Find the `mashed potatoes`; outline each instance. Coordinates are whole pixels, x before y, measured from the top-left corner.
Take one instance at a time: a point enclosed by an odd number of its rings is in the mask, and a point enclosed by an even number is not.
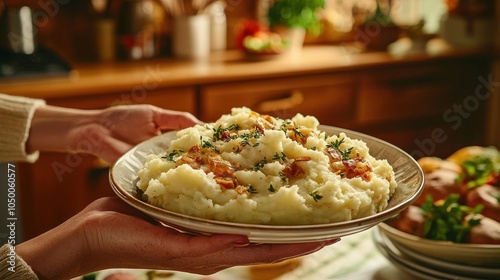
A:
[[[372,158],[364,142],[350,138],[343,133],[329,136],[318,130],[319,122],[315,117],[298,115],[290,119],[281,119],[259,114],[247,108],[234,108],[230,114],[224,115],[216,122],[185,129],[178,132],[177,137],[165,153],[149,155],[142,169],[138,172],[139,180],[137,185],[144,193],[144,199],[149,203],[171,211],[208,219],[243,223],[281,225],[316,224],[346,221],[371,215],[385,209],[392,194],[397,186],[393,170],[386,160]]]

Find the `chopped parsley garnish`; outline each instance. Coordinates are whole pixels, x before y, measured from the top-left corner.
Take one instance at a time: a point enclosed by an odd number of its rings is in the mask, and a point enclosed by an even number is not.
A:
[[[249,193],[253,193],[253,194],[257,193],[256,189],[250,184],[247,186],[247,190]]]
[[[283,119],[283,122],[280,127],[280,129],[286,133],[288,129],[288,125],[289,127],[292,123],[293,122],[289,119],[285,119],[284,121]]]
[[[296,135],[302,137],[304,136],[302,132],[298,129],[300,128],[295,127],[292,129]]]
[[[425,203],[420,206],[420,207],[425,218],[423,225],[424,229],[423,237],[428,239],[461,243],[465,242],[470,232],[471,228],[479,224],[481,219],[474,216],[481,212],[484,207],[482,204],[478,205],[474,208],[464,205],[458,204],[459,196],[460,195],[455,193],[448,196],[442,204],[435,204],[431,196],[427,196]],[[472,217],[466,221],[465,217],[472,214]]]
[[[308,194],[316,201],[316,202],[322,199],[323,197],[322,195],[318,194],[318,191],[314,191]]]
[[[215,152],[219,152],[218,148],[214,145],[212,141],[206,140],[203,139],[202,136],[200,136],[201,148],[206,148],[214,150]]]
[[[244,133],[238,137],[242,139],[241,144],[241,146],[246,147],[244,146],[249,146],[251,142],[251,139],[259,139],[262,134],[256,131],[255,132],[249,133]],[[253,144],[250,146],[255,147],[259,145],[257,142]]]
[[[213,138],[216,140],[220,140],[222,136],[222,135],[226,130],[222,128],[221,127],[220,125],[219,127],[216,128],[218,129],[212,128],[213,132],[214,130]]]
[[[334,141],[330,142],[330,144],[327,144],[328,149],[329,148],[332,148],[336,150],[340,150],[340,145],[344,143],[345,139],[343,137],[341,140],[337,139]]]
[[[276,153],[273,157],[273,160],[286,162],[287,161],[286,156],[284,152],[281,152],[281,154],[277,152]]]
[[[229,126],[228,129],[229,130],[239,130],[239,128],[240,128],[238,124],[233,124]]]
[[[169,161],[175,161],[174,158],[175,157],[181,155],[179,154],[185,152],[182,150],[173,150],[172,152],[167,155],[160,157],[163,159],[165,159]]]
[[[212,129],[214,132],[213,137],[215,141],[219,140],[234,139],[231,135],[230,137],[229,131],[236,130],[240,129],[239,128],[239,125],[235,124],[233,124],[226,128],[223,128],[220,126],[216,128],[212,128]]]
[[[344,151],[340,151],[342,155],[342,160],[344,160],[344,161],[349,159],[350,157],[351,152],[353,149],[353,147],[352,147],[348,148],[348,149]]]
[[[343,161],[351,159],[350,158],[350,154],[354,147],[351,147],[346,150],[341,150],[340,147],[344,142],[345,139],[343,137],[341,140],[337,139],[329,144],[327,144],[327,148],[333,149],[339,151],[342,157],[342,159]]]
[[[283,182],[287,182],[288,181],[288,177],[282,172],[277,173],[279,174],[279,176]]]
[[[253,168],[254,171],[257,171],[264,167],[265,164],[268,163],[266,157],[264,157],[264,159],[256,163]]]

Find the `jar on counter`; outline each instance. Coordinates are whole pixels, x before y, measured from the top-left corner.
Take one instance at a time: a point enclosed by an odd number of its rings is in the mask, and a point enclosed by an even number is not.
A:
[[[211,51],[218,51],[225,50],[227,46],[227,24],[225,10],[225,5],[223,1],[219,1],[211,4],[209,8],[208,13],[210,16],[210,39]]]
[[[117,44],[117,53],[119,58],[135,60],[154,57],[157,53],[155,41],[154,20],[154,6],[152,0],[122,0],[119,9],[116,28]]]

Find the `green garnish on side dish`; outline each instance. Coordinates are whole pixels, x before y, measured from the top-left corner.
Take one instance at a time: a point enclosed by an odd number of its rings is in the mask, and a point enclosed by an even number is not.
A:
[[[457,179],[457,181],[466,184],[469,188],[473,188],[481,186],[485,184],[490,184],[492,185],[499,181],[500,181],[500,154],[496,148],[486,148],[484,153],[473,157],[464,161],[461,165],[464,171]]]
[[[425,220],[423,224],[424,228],[424,232],[423,237],[429,239],[443,241],[450,241],[458,243],[464,243],[466,240],[472,228],[480,223],[481,219],[475,215],[480,213],[484,207],[483,205],[478,205],[474,208],[464,205],[458,204],[459,194],[452,194],[446,198],[442,204],[433,202],[432,196],[426,196],[426,202],[420,206]],[[468,215],[473,215],[469,218],[465,219]]]

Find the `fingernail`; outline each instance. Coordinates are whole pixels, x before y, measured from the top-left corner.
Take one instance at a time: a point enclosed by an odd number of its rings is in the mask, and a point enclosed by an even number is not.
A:
[[[340,241],[341,239],[340,238],[331,240],[325,242],[324,245],[327,246],[334,244]]]
[[[237,240],[234,240],[232,244],[236,247],[244,247],[249,245],[250,243],[248,239],[241,239]]]

